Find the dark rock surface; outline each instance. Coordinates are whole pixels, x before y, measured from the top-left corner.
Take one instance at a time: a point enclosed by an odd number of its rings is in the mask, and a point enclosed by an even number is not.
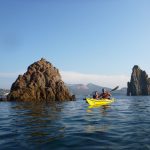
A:
[[[74,100],[69,92],[68,88],[67,88],[62,80],[58,69],[57,69],[50,63],[44,59],[42,57],[42,59],[36,62],[29,66],[26,73],[23,74],[25,75],[19,75],[17,79],[12,85],[10,92],[10,93],[7,97],[8,100],[29,101],[55,101]]]
[[[139,66],[135,65],[132,70],[131,78],[130,82],[127,83],[127,94],[128,96],[132,95],[130,96],[146,95],[150,95],[150,77],[149,79],[147,73],[139,68]]]

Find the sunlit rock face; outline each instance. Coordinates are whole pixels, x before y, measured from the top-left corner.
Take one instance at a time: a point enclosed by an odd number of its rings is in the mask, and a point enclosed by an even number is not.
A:
[[[70,93],[69,92],[68,88],[67,88],[62,80],[58,69],[57,69],[50,63],[44,59],[42,57],[42,59],[32,64],[28,67],[27,72],[22,75],[19,75],[15,82],[12,85],[10,93],[7,97],[8,100],[27,101],[57,101],[72,100],[72,97]]]

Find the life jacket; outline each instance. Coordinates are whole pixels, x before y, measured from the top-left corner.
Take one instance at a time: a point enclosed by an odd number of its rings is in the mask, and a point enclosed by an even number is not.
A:
[[[105,99],[111,98],[110,97],[110,95],[107,91],[106,93],[102,93],[100,96]]]

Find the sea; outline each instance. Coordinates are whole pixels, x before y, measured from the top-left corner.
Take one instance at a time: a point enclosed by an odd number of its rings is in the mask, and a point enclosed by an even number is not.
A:
[[[38,150],[150,150],[150,97],[148,96],[129,97],[125,96],[115,96],[115,102],[110,105],[111,106],[103,107],[103,106],[94,108],[89,107],[87,103],[81,98],[77,99],[76,101],[72,101],[52,103],[42,103],[20,102],[0,102],[0,150],[25,150],[30,150],[34,149]]]

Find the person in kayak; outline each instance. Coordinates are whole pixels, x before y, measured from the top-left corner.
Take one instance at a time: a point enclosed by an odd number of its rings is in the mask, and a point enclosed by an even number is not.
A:
[[[106,99],[110,99],[111,95],[110,92],[106,91],[106,89],[102,89],[102,93],[100,94],[100,98]]]
[[[93,99],[99,99],[100,96],[98,92],[96,90],[93,96]]]

